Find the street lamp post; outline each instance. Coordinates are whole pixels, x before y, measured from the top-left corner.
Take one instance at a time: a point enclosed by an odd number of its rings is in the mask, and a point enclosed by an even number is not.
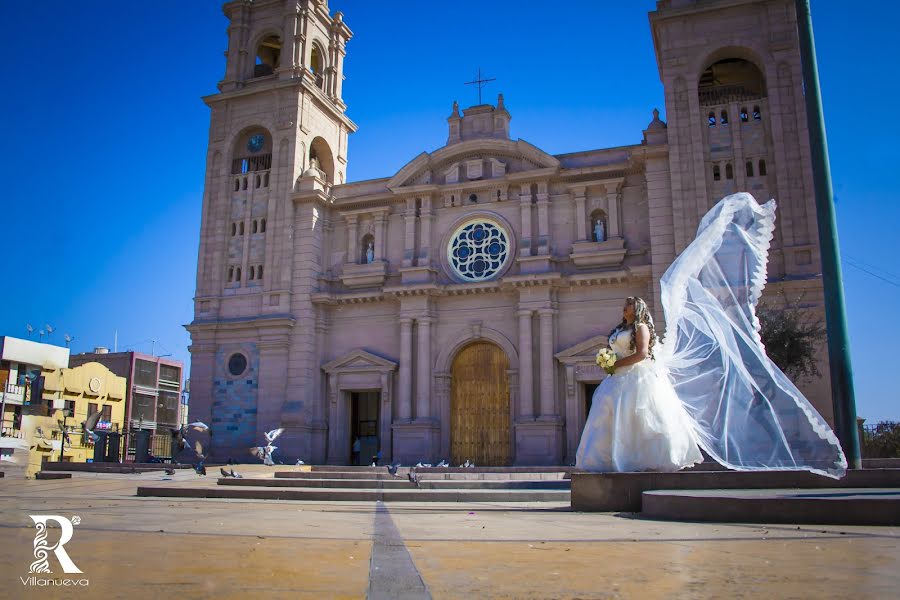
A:
[[[60,455],[59,462],[63,462],[64,452],[64,448],[66,436],[66,421],[69,414],[69,409],[64,408],[61,410],[63,417],[62,427],[60,432],[61,436],[61,440]]]
[[[861,463],[856,418],[856,408],[845,314],[841,267],[830,170],[813,34],[809,0],[796,0],[797,19],[811,155],[823,279],[830,375],[835,429],[851,468],[860,469]]]

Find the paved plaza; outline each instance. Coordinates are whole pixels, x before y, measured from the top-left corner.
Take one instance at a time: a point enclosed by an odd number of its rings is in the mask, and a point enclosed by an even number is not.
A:
[[[70,480],[35,481],[12,478],[0,479],[0,591],[3,598],[157,598],[170,595],[182,598],[422,598],[892,598],[900,586],[900,528],[886,527],[708,524],[647,521],[626,513],[576,513],[563,503],[416,503],[255,501],[206,499],[137,498],[136,486],[152,484],[166,477],[161,471],[138,474],[75,473]],[[87,590],[27,586],[22,583],[31,562],[35,528],[29,514],[48,514],[81,519],[65,549],[83,574],[65,575],[51,554],[49,578],[88,578]],[[191,470],[172,476],[180,485],[205,485]],[[249,476],[270,476],[272,468],[241,466],[239,470]],[[50,532],[50,542],[58,540],[58,530]]]

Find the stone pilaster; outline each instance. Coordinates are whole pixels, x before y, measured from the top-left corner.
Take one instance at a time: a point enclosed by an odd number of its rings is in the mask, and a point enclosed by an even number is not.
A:
[[[417,374],[416,379],[416,412],[416,421],[431,420],[431,326],[433,319],[429,317],[421,317],[416,319],[418,331],[416,361]]]
[[[413,266],[415,255],[415,226],[416,222],[415,199],[409,197],[406,201],[407,206],[404,216],[405,221],[404,256],[402,264],[404,267]]]
[[[520,403],[519,416],[520,420],[532,420],[534,416],[533,379],[532,334],[532,320],[533,310],[518,310],[519,322],[519,360],[520,386],[519,395]]]
[[[537,202],[538,224],[538,244],[537,255],[545,255],[549,254],[550,241],[549,210],[549,200],[548,187],[546,182],[542,182],[538,184]]]
[[[532,225],[531,221],[532,211],[532,201],[530,189],[528,188],[527,184],[523,184],[520,196],[521,222],[521,239],[519,252],[520,256],[531,256],[532,234]]]
[[[559,415],[555,405],[555,369],[553,352],[554,326],[553,318],[556,311],[552,309],[547,308],[538,310],[540,326],[539,353],[540,392],[540,418],[552,418]]]
[[[410,422],[412,414],[411,396],[412,374],[412,318],[400,318],[400,343],[401,341],[398,392],[398,407],[397,416],[400,422]]]

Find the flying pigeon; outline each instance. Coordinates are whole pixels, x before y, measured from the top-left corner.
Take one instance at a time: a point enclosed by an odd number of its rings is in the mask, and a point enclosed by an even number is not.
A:
[[[387,466],[387,469],[390,475],[394,476],[392,477],[398,477],[397,473],[398,469],[401,465],[400,461],[395,463]]]
[[[83,430],[87,432],[93,442],[97,442],[99,439],[99,435],[94,432],[94,431],[101,416],[101,411],[96,411],[89,416],[83,424]]]

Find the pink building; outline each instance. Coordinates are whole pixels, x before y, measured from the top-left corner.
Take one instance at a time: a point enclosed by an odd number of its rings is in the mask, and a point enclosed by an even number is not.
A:
[[[362,458],[381,450],[385,460],[522,465],[572,463],[594,388],[604,376],[593,357],[621,316],[622,299],[633,294],[646,298],[661,322],[658,279],[692,238],[701,216],[724,195],[741,190],[779,203],[777,230],[770,257],[768,293],[803,294],[812,311],[822,311],[822,284],[794,2],[790,0],[661,0],[649,18],[665,95],[666,123],[648,106],[648,124],[631,145],[552,155],[510,134],[511,112],[500,95],[496,104],[450,110],[446,146],[414,157],[399,171],[374,180],[346,183],[347,138],[358,126],[346,116],[341,94],[345,45],[352,35],[339,12],[331,15],[325,0],[228,2],[223,8],[231,21],[225,75],[218,94],[207,97],[211,120],[192,338],[191,417],[212,424],[217,458],[245,456],[266,430],[285,427],[278,450],[283,461],[349,463],[354,442],[360,440]],[[826,419],[831,419],[828,374],[802,388]]]

